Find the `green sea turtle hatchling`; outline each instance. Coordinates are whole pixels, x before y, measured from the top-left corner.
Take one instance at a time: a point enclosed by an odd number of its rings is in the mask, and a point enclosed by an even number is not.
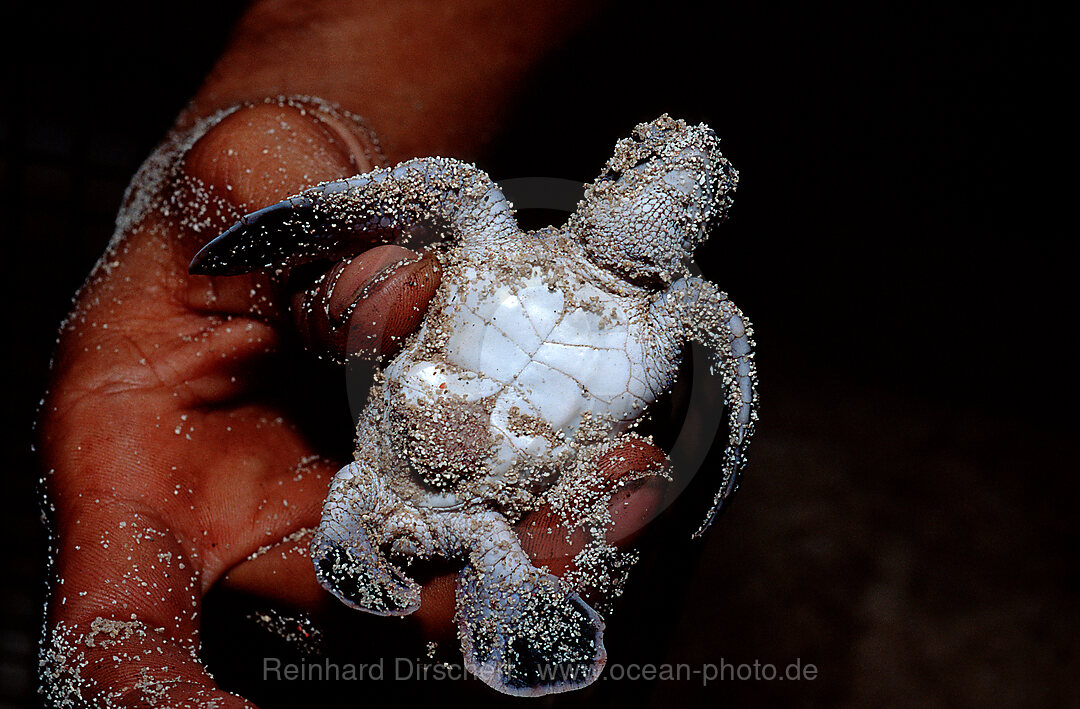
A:
[[[358,425],[355,459],[335,474],[311,550],[320,583],[349,606],[379,615],[408,615],[420,605],[420,586],[400,568],[412,559],[438,557],[464,560],[457,587],[456,615],[466,667],[496,690],[515,695],[540,695],[583,687],[597,678],[606,661],[602,617],[578,595],[583,584],[567,582],[532,564],[511,524],[546,503],[568,521],[595,531],[578,564],[598,575],[622,573],[617,554],[596,531],[611,523],[606,504],[589,503],[598,457],[634,436],[633,423],[674,381],[684,345],[693,339],[711,349],[713,370],[725,383],[729,438],[720,487],[699,535],[734,491],[756,416],[756,380],[750,324],[737,307],[714,284],[689,274],[688,259],[731,205],[738,175],[719,151],[719,140],[705,124],[693,126],[666,116],[636,126],[631,136],[618,142],[613,156],[564,226],[523,233],[499,187],[477,167],[453,159],[424,158],[322,185],[249,215],[202,250],[192,263],[192,273],[229,274],[346,258],[388,235],[404,244],[427,236],[442,265],[442,280],[420,326],[377,377]]]

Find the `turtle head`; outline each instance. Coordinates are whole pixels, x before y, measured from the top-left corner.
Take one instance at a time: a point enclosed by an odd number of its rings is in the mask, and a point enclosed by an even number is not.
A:
[[[665,114],[653,121],[637,125],[629,137],[619,141],[603,172],[587,189],[585,197],[571,219],[570,229],[582,240],[590,259],[631,282],[646,284],[666,284],[686,274],[686,263],[694,250],[706,240],[710,226],[725,218],[739,175],[719,151],[719,139],[705,123],[693,126]]]

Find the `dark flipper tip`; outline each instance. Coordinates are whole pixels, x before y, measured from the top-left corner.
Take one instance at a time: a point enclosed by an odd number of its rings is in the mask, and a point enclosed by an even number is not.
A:
[[[691,538],[700,538],[704,533],[719,516],[729,508],[732,500],[740,485],[742,476],[742,446],[737,446],[733,452],[730,472],[723,481],[720,489],[716,494],[712,505],[705,519],[691,536]]]
[[[336,544],[321,544],[315,554],[316,575],[323,586],[350,607],[383,616],[397,616],[410,614],[420,606],[420,589],[417,584],[383,559],[351,553],[349,549]]]
[[[465,663],[470,672],[496,690],[513,696],[540,696],[578,689],[595,682],[606,663],[607,656],[603,640],[604,623],[600,616],[576,594],[557,590],[557,580],[552,577],[523,582],[521,587],[511,591],[487,586],[474,569],[466,567],[459,580],[458,623]]]
[[[205,245],[194,257],[189,265],[189,273],[196,275],[236,275],[261,270],[286,267],[305,260],[325,249],[328,238],[313,238],[313,202],[309,197],[301,195],[250,213],[223,233]]]

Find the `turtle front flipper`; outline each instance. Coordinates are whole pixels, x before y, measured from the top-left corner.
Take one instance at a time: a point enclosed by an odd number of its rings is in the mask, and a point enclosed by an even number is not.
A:
[[[324,504],[322,520],[312,543],[311,551],[317,577],[321,585],[350,607],[383,616],[407,615],[420,607],[420,586],[389,561],[379,547],[381,540],[380,529],[376,524],[386,509],[385,493],[376,477],[359,462],[354,462],[341,469],[334,477],[328,497]]]
[[[714,283],[696,277],[678,279],[654,301],[649,312],[657,321],[681,329],[685,337],[702,343],[711,350],[709,370],[725,391],[727,415],[728,442],[721,471],[721,483],[706,517],[692,536],[700,537],[721,512],[728,507],[740,483],[747,449],[754,432],[759,402],[757,372],[754,357],[753,329],[749,321],[738,307]]]
[[[606,662],[606,652],[603,641],[604,624],[601,616],[575,593],[566,589],[559,579],[534,567],[522,548],[515,532],[499,514],[486,513],[483,532],[477,535],[466,566],[458,577],[456,617],[466,668],[491,687],[504,693],[519,696],[537,696],[577,689],[595,682]]]
[[[431,239],[482,239],[485,234],[514,232],[518,229],[509,203],[489,176],[471,164],[448,158],[421,158],[353,177],[321,184],[281,202],[250,213],[199,251],[189,266],[190,273],[200,275],[233,275],[255,271],[288,268],[314,261],[334,261],[354,256],[378,244],[395,243],[410,247]]]

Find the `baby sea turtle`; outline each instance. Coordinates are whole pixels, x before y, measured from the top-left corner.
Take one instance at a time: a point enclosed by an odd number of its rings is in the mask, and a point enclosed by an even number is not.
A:
[[[511,524],[546,503],[568,520],[602,529],[607,505],[586,505],[599,456],[632,436],[633,423],[674,382],[684,344],[693,339],[712,350],[712,370],[724,378],[729,438],[722,480],[700,534],[737,487],[743,452],[753,432],[757,399],[750,324],[736,306],[710,282],[690,275],[687,260],[731,205],[738,175],[719,151],[719,139],[704,123],[695,127],[663,115],[617,143],[614,154],[564,227],[523,233],[499,187],[477,167],[453,159],[425,158],[319,186],[249,215],[202,250],[192,263],[192,273],[225,274],[291,268],[308,262],[352,256],[375,235],[441,240],[442,281],[418,330],[382,370],[359,420],[355,459],[335,475],[311,549],[319,582],[350,607],[381,615],[405,615],[420,607],[420,586],[395,563],[433,556],[465,560],[458,582],[456,615],[466,667],[497,690],[514,695],[537,695],[574,689],[594,682],[606,662],[602,618],[572,586],[532,564]],[[605,543],[602,532],[591,542],[594,559]]]

